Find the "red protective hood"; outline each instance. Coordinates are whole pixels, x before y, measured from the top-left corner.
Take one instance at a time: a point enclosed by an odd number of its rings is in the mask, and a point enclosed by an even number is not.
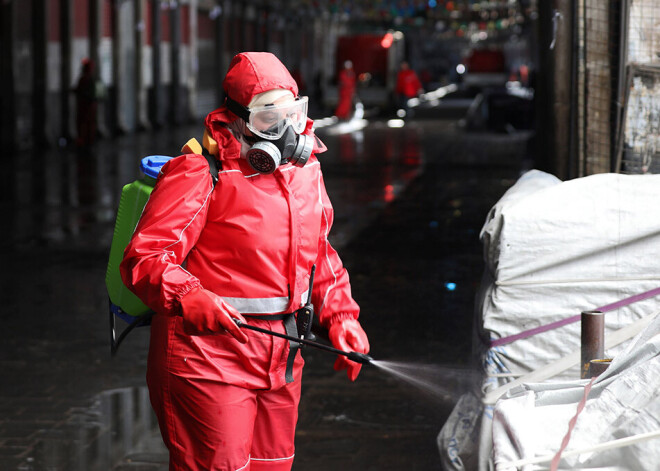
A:
[[[273,53],[263,52],[245,52],[237,55],[233,58],[223,82],[223,87],[225,94],[244,106],[248,105],[254,96],[263,92],[278,88],[290,90],[294,96],[298,96],[298,85],[281,61]],[[205,125],[209,133],[218,144],[219,150],[218,159],[231,159],[240,157],[240,144],[223,125],[239,118],[223,105],[206,116]],[[308,118],[306,128],[303,133],[314,138],[315,146],[312,153],[321,153],[328,149],[312,132],[313,121]]]

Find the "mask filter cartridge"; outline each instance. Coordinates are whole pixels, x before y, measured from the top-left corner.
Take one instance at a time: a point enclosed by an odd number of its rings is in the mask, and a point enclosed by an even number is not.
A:
[[[259,140],[247,151],[246,158],[253,169],[262,174],[272,174],[278,166],[289,162],[296,166],[301,167],[305,165],[309,159],[311,155],[313,147],[313,139],[309,136],[303,134],[297,135],[290,126],[283,135],[278,139],[273,141],[267,140]]]

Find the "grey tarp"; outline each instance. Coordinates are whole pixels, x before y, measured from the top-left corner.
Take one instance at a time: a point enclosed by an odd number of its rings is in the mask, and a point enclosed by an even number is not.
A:
[[[489,213],[481,233],[484,252],[485,270],[475,306],[475,355],[483,367],[484,375],[481,388],[462,397],[438,436],[438,445],[444,468],[452,470],[473,469],[492,469],[492,404],[482,404],[484,395],[500,389],[515,379],[538,370],[575,352],[580,346],[580,322],[493,347],[490,342],[579,315],[581,311],[594,309],[660,286],[660,175],[635,175],[601,174],[563,182],[551,175],[534,169],[524,174],[505,194]],[[606,336],[653,312],[660,310],[660,295],[605,314]],[[548,379],[556,382],[579,378],[579,367],[577,362]],[[615,356],[627,343],[606,350],[608,356]]]
[[[584,407],[578,416],[565,452],[584,450],[619,439],[657,432],[657,437],[644,439],[632,445],[613,448],[566,457],[559,463],[559,469],[597,469],[655,471],[660,465],[660,316],[656,315],[653,322],[623,351],[614,358],[610,367],[594,381]],[[533,469],[531,464],[520,467],[511,467],[506,465],[517,460],[554,455],[559,449],[568,430],[569,422],[575,415],[588,380],[578,380],[574,382],[525,384],[509,391],[508,396],[496,403],[493,421],[493,459],[496,470]]]

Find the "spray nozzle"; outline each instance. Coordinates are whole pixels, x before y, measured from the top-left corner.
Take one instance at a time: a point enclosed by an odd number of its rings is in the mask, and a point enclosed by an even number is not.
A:
[[[366,354],[353,351],[352,352],[348,352],[348,353],[347,357],[351,360],[358,363],[365,364],[371,363],[373,360],[373,358]]]

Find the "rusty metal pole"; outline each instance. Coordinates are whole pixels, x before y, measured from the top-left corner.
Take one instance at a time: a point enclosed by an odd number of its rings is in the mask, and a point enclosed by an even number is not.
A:
[[[595,311],[585,311],[581,313],[581,378],[589,378],[589,369],[591,360],[604,358],[604,315],[602,311]]]

